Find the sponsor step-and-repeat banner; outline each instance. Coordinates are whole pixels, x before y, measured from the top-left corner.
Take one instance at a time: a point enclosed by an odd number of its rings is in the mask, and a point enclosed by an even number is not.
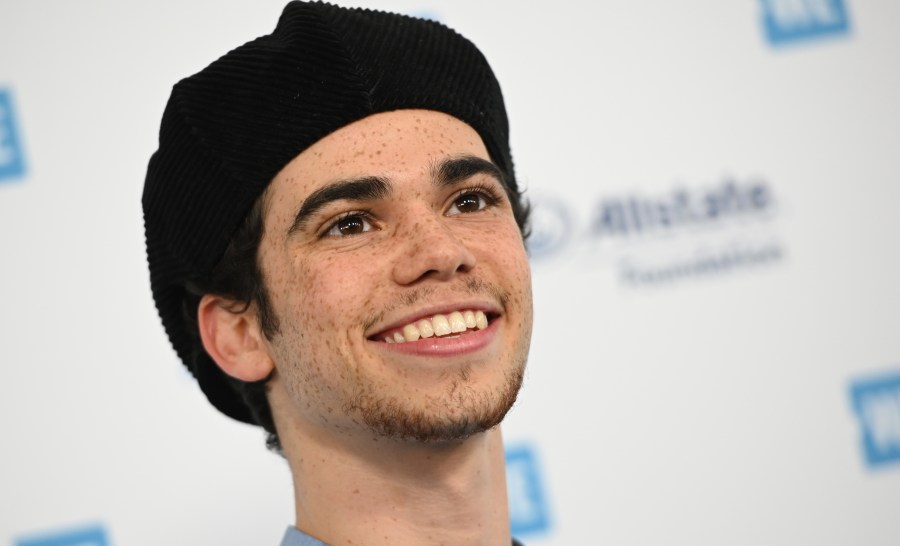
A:
[[[534,209],[529,249],[535,292],[535,329],[525,387],[504,425],[511,530],[525,544],[731,544],[900,545],[900,248],[894,240],[900,224],[900,4],[884,0],[768,0],[624,3],[361,0],[362,5],[436,19],[462,32],[482,48],[501,80],[509,111],[518,177]],[[171,85],[240,43],[271,31],[283,6],[282,0],[118,3],[102,1],[33,3],[15,0],[0,7],[0,225],[3,254],[0,320],[7,385],[0,404],[4,445],[0,460],[0,544],[12,546],[136,546],[156,544],[275,544],[294,517],[290,475],[283,459],[266,451],[258,429],[229,421],[210,407],[172,351],[157,318],[147,282],[140,201],[144,174]]]

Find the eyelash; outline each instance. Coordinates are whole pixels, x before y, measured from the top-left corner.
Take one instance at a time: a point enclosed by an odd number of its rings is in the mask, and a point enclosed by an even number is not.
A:
[[[484,200],[485,208],[495,206],[501,202],[503,198],[495,188],[484,184],[479,183],[459,190],[448,200],[453,204],[460,198],[466,195],[472,194],[477,195]],[[320,234],[318,238],[339,237],[341,235],[329,235],[341,222],[350,218],[357,217],[371,226],[375,224],[375,220],[370,210],[353,210],[342,213],[333,221],[327,224]]]
[[[366,210],[353,210],[342,213],[335,219],[331,222],[327,224],[320,234],[318,238],[341,237],[341,235],[330,235],[333,230],[338,227],[341,222],[351,218],[359,218],[371,226],[375,224],[374,218],[370,211]]]
[[[503,198],[495,187],[479,183],[474,184],[474,185],[463,188],[458,191],[451,197],[450,202],[454,203],[461,197],[468,194],[476,194],[483,198],[486,206],[485,208],[495,206],[501,202]]]

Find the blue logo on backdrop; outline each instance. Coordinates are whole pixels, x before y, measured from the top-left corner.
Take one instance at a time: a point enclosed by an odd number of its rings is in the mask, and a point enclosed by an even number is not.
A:
[[[38,535],[19,539],[14,542],[14,546],[111,546],[102,527],[98,526],[89,527],[50,534]]]
[[[633,195],[626,198],[603,199],[597,209],[591,230],[599,237],[619,236],[626,237],[655,234],[718,223],[765,214],[770,211],[773,199],[770,191],[765,183],[754,180],[742,185],[731,179],[725,179],[719,186],[702,191],[689,191],[683,188],[674,190],[671,194],[650,198]]]
[[[5,89],[0,89],[0,182],[9,179],[22,176],[25,170],[22,150],[18,134],[10,92]]]
[[[761,0],[763,12],[763,23],[768,41],[774,45],[778,45],[845,34],[849,32],[849,22],[844,0]]]
[[[592,271],[596,265],[616,263],[620,281],[632,287],[653,286],[738,272],[782,262],[786,251],[773,224],[779,213],[773,189],[764,179],[753,177],[741,180],[725,175],[717,183],[700,187],[690,187],[680,184],[667,191],[651,194],[630,191],[623,195],[602,196],[588,213],[587,222],[579,222],[571,207],[561,200],[548,196],[539,196],[533,200],[532,234],[527,243],[533,264],[575,258],[581,271]]]
[[[850,391],[853,408],[860,423],[863,449],[866,461],[870,466],[875,467],[890,463],[900,463],[900,371],[893,375],[858,381],[852,384]]]
[[[517,537],[547,531],[550,524],[545,492],[540,478],[538,463],[534,450],[531,446],[523,445],[506,449],[506,470],[511,526],[512,534]]]
[[[530,256],[534,258],[543,258],[555,254],[564,248],[571,238],[573,228],[571,215],[563,202],[557,199],[546,197],[531,200],[532,209],[530,220],[531,233],[527,241],[527,246]]]

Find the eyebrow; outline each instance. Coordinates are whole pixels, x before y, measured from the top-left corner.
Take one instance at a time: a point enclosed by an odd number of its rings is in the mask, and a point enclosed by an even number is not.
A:
[[[505,187],[504,178],[499,168],[492,162],[475,156],[465,155],[446,159],[437,164],[432,170],[432,175],[437,185],[442,186],[448,186],[456,184],[478,174],[485,174],[494,178]]]
[[[288,231],[289,236],[303,229],[313,215],[331,202],[343,200],[360,201],[383,199],[391,195],[392,185],[388,179],[377,176],[362,177],[335,181],[311,193],[303,202]],[[433,182],[438,187],[452,186],[479,174],[484,174],[493,177],[505,188],[504,178],[499,168],[492,162],[475,156],[465,155],[445,159],[434,165],[430,170]]]
[[[288,231],[289,236],[303,228],[315,213],[332,202],[342,200],[358,201],[380,199],[388,196],[391,191],[391,185],[385,178],[373,176],[337,181],[316,190],[305,199]]]

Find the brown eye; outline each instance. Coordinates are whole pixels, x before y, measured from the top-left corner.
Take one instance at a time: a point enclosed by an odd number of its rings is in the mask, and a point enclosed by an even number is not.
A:
[[[470,192],[459,195],[454,201],[451,208],[448,212],[450,215],[476,212],[485,208],[488,204],[486,198],[479,193],[474,192]]]
[[[373,228],[371,224],[362,214],[352,213],[341,218],[335,222],[325,234],[325,236],[338,237],[343,237],[357,235],[370,231]]]

